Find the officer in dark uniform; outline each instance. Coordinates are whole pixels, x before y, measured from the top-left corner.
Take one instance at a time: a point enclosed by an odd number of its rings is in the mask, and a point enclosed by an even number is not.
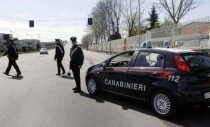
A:
[[[78,38],[75,37],[71,37],[70,39],[72,43],[72,48],[70,50],[70,59],[71,57],[70,64],[70,70],[72,70],[75,80],[76,84],[76,87],[74,88],[73,89],[75,93],[81,92],[81,87],[80,74],[80,70],[82,67],[84,59],[84,57],[82,49],[79,47],[78,46],[76,43],[77,43],[76,39]]]
[[[4,73],[4,74],[9,75],[9,73],[11,69],[12,65],[14,67],[17,73],[16,77],[17,76],[20,76],[21,74],[21,72],[16,62],[17,59],[18,61],[18,50],[13,41],[14,40],[10,40],[8,41],[9,47],[7,52],[2,55],[5,56],[7,55],[9,60],[9,63],[7,68],[5,72]]]
[[[60,76],[61,75],[60,70],[61,68],[62,70],[63,73],[61,74],[65,74],[65,70],[62,64],[62,62],[63,58],[65,54],[64,46],[63,48],[62,44],[60,44],[60,39],[55,39],[56,43],[56,48],[54,60],[57,60],[57,64],[58,72],[59,73],[55,74]]]

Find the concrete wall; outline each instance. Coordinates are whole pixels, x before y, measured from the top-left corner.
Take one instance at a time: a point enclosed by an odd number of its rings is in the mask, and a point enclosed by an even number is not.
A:
[[[122,39],[115,40],[104,43],[95,44],[91,45],[89,45],[89,50],[101,52],[111,53],[109,52],[116,53],[129,49],[138,48],[139,48],[141,44],[139,44],[139,36],[132,36],[134,37],[130,37]],[[140,40],[141,38],[141,42],[144,42],[146,39],[146,33],[145,35],[141,35]],[[111,47],[110,45],[111,43]]]

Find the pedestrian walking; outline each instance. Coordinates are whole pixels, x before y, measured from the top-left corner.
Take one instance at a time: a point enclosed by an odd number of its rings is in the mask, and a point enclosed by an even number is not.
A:
[[[55,60],[57,61],[57,65],[58,73],[55,75],[59,75],[60,77],[61,73],[61,68],[63,73],[62,74],[63,76],[65,74],[65,70],[62,64],[62,61],[65,54],[65,51],[63,46],[60,42],[60,39],[55,39],[56,45],[56,47],[54,59]]]
[[[80,70],[82,67],[84,59],[84,57],[82,49],[77,45],[77,40],[76,42],[77,38],[75,37],[71,37],[70,39],[72,43],[72,48],[70,50],[70,59],[71,57],[70,64],[70,70],[72,70],[75,80],[76,84],[76,87],[74,88],[73,89],[75,93],[81,92],[81,85],[80,74]]]
[[[7,56],[6,55],[8,56],[8,60],[9,60],[8,66],[5,72],[2,72],[6,75],[9,75],[9,73],[11,69],[12,65],[14,67],[17,73],[16,76],[21,76],[21,72],[16,62],[17,59],[18,61],[18,50],[16,46],[15,45],[13,40],[8,40],[8,47],[9,47],[6,53],[3,54],[3,56]]]

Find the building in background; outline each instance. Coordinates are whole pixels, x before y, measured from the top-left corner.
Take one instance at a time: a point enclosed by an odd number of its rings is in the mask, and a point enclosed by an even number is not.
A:
[[[13,37],[13,35],[11,34],[0,33],[0,51],[3,52],[7,50],[7,40],[14,38]]]
[[[26,50],[36,50],[41,48],[41,45],[40,40],[36,39],[24,39],[20,40],[16,40],[15,43],[15,44],[19,50],[23,50],[21,49],[26,48]]]
[[[36,39],[25,39],[19,40],[15,38],[14,39],[12,34],[8,34],[0,33],[0,51],[3,52],[7,51],[8,47],[7,45],[7,41],[10,39],[13,39],[15,44],[19,51],[26,50],[33,50],[40,49],[41,47],[40,40]]]

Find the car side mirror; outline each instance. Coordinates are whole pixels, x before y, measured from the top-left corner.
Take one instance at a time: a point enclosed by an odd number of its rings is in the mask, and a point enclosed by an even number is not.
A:
[[[161,55],[160,58],[163,62],[163,66],[161,67],[165,68],[166,65],[165,56]]]
[[[106,68],[106,63],[104,62],[100,65],[103,67],[103,70],[107,69]]]

